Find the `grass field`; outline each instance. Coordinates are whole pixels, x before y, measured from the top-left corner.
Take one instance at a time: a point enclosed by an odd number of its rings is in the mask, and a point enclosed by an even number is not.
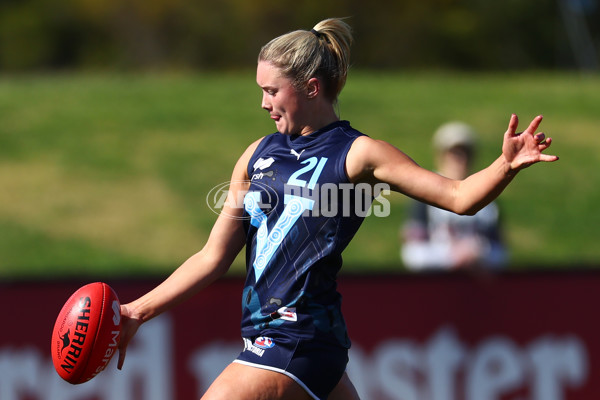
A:
[[[274,131],[274,126],[260,106],[260,92],[254,82],[253,72],[143,75],[47,75],[0,77],[0,278],[165,274],[202,246],[216,217],[207,206],[205,197],[212,187],[228,180],[233,164],[247,145],[260,136]],[[503,133],[511,113],[519,114],[523,128],[537,113],[546,116],[541,128],[556,140],[550,151],[562,157],[558,163],[535,166],[521,173],[500,199],[511,256],[511,268],[563,267],[600,264],[600,248],[597,244],[600,215],[595,209],[600,202],[600,77],[569,74],[531,73],[505,75],[352,71],[340,102],[339,114],[368,135],[390,141],[426,168],[433,168],[430,137],[436,126],[453,118],[471,123],[481,134],[478,167],[482,167],[499,155]],[[346,272],[403,270],[398,257],[397,230],[403,219],[406,198],[396,193],[388,197],[393,207],[388,218],[369,217],[345,254]],[[239,257],[232,272],[244,269]]]

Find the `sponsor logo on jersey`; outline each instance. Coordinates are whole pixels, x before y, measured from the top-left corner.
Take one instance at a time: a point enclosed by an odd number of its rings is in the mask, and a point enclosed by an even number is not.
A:
[[[262,170],[269,167],[273,164],[274,160],[271,156],[267,159],[263,159],[262,157],[255,162],[253,166],[253,170],[256,171],[257,169]]]
[[[296,322],[297,320],[296,308],[294,307],[289,307],[291,308],[285,307],[281,307],[277,312],[282,320],[290,321],[292,322]]]
[[[253,174],[251,180],[253,181],[258,179],[262,179],[265,177],[270,177],[272,178],[274,174],[274,171],[272,170],[270,171],[264,172],[260,172],[256,174]]]
[[[270,177],[273,179],[274,174],[274,170],[266,171],[263,170],[273,165],[274,159],[271,157],[264,159],[261,157],[254,163],[253,168],[254,172],[261,170],[257,173],[253,174],[251,179],[252,181],[262,179],[265,177]]]
[[[253,344],[251,340],[244,338],[244,351],[249,351],[254,354],[260,357],[264,355],[265,350],[271,348],[275,345],[274,341],[270,338],[266,337],[258,337]]]
[[[299,154],[296,150],[292,149],[290,149],[290,154],[294,155],[294,157],[295,155],[298,161],[300,157],[305,150],[304,148]]]
[[[261,337],[263,336],[256,338],[254,344],[255,346],[261,349],[267,349],[272,348],[275,344],[273,340],[271,338],[267,337]]]

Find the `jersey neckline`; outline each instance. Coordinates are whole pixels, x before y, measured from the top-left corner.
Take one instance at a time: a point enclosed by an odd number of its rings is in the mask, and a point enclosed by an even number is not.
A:
[[[286,135],[287,142],[292,148],[297,147],[303,147],[311,143],[315,140],[324,135],[334,130],[339,127],[345,126],[345,127],[349,126],[349,121],[343,120],[339,120],[331,123],[307,135],[301,135],[297,134],[291,135]]]

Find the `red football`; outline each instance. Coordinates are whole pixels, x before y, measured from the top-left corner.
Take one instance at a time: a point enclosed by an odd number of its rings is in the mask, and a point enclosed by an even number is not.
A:
[[[84,286],[74,292],[64,305],[57,318],[52,332],[51,353],[55,369],[63,379],[72,384],[79,384],[90,380],[104,369],[117,350],[121,329],[120,303],[114,290],[104,282],[96,282]]]

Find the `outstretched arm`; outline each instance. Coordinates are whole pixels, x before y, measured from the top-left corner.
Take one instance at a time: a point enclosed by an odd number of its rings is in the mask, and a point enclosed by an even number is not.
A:
[[[552,143],[551,137],[546,139],[544,133],[535,133],[543,117],[537,116],[523,133],[517,133],[518,119],[513,113],[504,137],[501,155],[488,167],[462,180],[452,180],[421,167],[400,150],[386,142],[364,137],[357,138],[348,155],[346,164],[348,175],[353,182],[386,183],[394,190],[429,204],[461,214],[474,214],[497,197],[512,180],[518,171],[538,162],[549,162],[557,160],[556,156],[542,154]]]
[[[194,295],[224,274],[228,269],[245,243],[245,236],[241,220],[243,210],[239,200],[248,189],[249,183],[247,172],[247,166],[250,158],[259,142],[257,141],[246,150],[235,166],[226,203],[213,228],[203,249],[189,258],[164,281],[154,289],[133,302],[121,305],[122,321],[122,328],[119,349],[118,369],[121,369],[125,358],[127,345],[142,324]]]

